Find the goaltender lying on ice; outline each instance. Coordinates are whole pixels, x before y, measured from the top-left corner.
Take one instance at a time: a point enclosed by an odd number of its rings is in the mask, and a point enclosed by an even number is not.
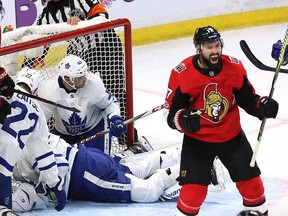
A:
[[[140,202],[154,202],[160,200],[172,199],[179,196],[179,186],[176,180],[179,173],[179,168],[181,145],[175,145],[160,149],[134,155],[129,149],[122,153],[112,156],[106,154],[94,148],[89,148],[82,145],[76,145],[72,146],[55,135],[51,134],[50,138],[50,144],[54,149],[54,155],[58,165],[59,173],[59,177],[65,181],[65,186],[68,200],[83,200],[99,202],[119,203]],[[48,201],[52,199],[48,188],[42,183],[38,173],[37,165],[30,156],[28,151],[24,149],[23,157],[17,163],[14,169],[13,175],[16,180],[12,198],[13,202],[13,210],[18,211],[29,211],[33,209],[45,209]],[[221,191],[225,187],[224,182],[224,176],[222,166],[217,159],[215,162],[215,167],[218,180],[218,185],[214,186],[211,184],[211,190]]]

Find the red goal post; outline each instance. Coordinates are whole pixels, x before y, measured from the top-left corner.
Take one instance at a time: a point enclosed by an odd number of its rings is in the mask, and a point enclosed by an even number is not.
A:
[[[0,65],[5,68],[12,77],[23,66],[28,66],[33,68],[41,73],[43,80],[49,79],[52,76],[57,75],[57,65],[62,58],[68,53],[74,54],[85,59],[91,71],[100,75],[107,89],[113,93],[118,98],[120,103],[121,113],[127,120],[133,117],[133,90],[132,67],[132,48],[131,25],[130,21],[124,18],[113,20],[108,20],[101,18],[96,18],[86,21],[82,21],[77,25],[70,25],[66,23],[37,26],[22,27],[9,32],[1,34],[0,61]],[[113,137],[112,149],[112,153],[118,152],[132,145],[134,141],[134,124],[130,122],[126,135],[118,139]],[[50,127],[54,124],[49,119],[48,123]]]

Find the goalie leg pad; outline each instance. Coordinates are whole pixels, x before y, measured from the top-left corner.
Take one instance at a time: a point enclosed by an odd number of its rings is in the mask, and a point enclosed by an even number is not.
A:
[[[160,200],[164,202],[165,201],[171,200],[175,199],[179,197],[181,187],[178,183],[178,182],[174,184],[170,187],[166,188],[160,198]]]
[[[167,169],[162,169],[158,170],[146,180],[142,179],[140,179],[130,174],[126,174],[127,177],[131,179],[131,200],[135,202],[156,202],[160,197],[163,193],[165,189],[176,183],[176,179],[179,175],[179,166],[174,166]]]
[[[223,165],[219,158],[217,156],[214,160],[213,165],[211,172],[210,179],[211,184],[209,184],[208,189],[209,191],[214,192],[221,192],[225,190],[226,189],[225,182],[225,177]]]
[[[181,148],[176,147],[172,148],[166,149],[160,152],[161,162],[160,160],[161,166],[161,168],[166,168],[180,163]]]

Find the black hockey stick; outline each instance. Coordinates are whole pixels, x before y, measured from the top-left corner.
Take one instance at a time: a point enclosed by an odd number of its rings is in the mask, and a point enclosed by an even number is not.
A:
[[[274,94],[275,87],[280,70],[280,68],[284,60],[285,53],[288,42],[288,26],[287,26],[284,39],[283,41],[283,45],[280,54],[275,71],[273,79],[272,84],[269,95],[269,99],[273,97],[273,92]],[[260,144],[262,138],[262,134],[263,134],[266,121],[266,117],[265,116],[262,120],[260,128],[258,133],[256,145],[255,144],[254,150],[250,164],[251,167],[254,167],[256,162],[256,158]]]
[[[46,99],[30,94],[16,89],[14,89],[14,92],[17,93],[21,94],[34,99],[38,100],[42,102],[56,106],[61,108],[75,112],[81,112],[80,107],[79,108],[73,107],[68,107]]]
[[[256,58],[252,51],[250,49],[248,45],[245,40],[241,40],[240,42],[240,46],[242,50],[246,56],[250,61],[253,64],[259,69],[262,70],[274,72],[276,71],[276,68],[270,67],[266,65],[263,64],[260,60]],[[279,72],[284,73],[288,73],[288,70],[286,69],[280,69]]]
[[[160,110],[164,108],[164,104],[161,105],[145,112],[129,119],[123,122],[121,126],[120,124],[120,127],[128,124],[135,121],[145,117]],[[110,130],[108,129],[106,129],[102,131],[95,134],[80,141],[78,144],[82,144],[86,142],[91,140],[92,139],[99,137],[105,134],[109,133]]]

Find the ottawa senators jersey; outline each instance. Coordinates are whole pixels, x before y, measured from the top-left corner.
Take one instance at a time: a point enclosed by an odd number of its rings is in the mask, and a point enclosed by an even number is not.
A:
[[[241,131],[240,116],[238,106],[242,107],[250,114],[257,116],[256,103],[260,96],[256,94],[254,89],[247,77],[246,71],[242,64],[238,59],[225,55],[221,55],[222,67],[217,71],[206,71],[200,68],[196,62],[200,55],[196,55],[188,58],[183,61],[173,69],[170,76],[166,98],[166,107],[169,112],[167,119],[169,126],[175,129],[173,119],[175,114],[179,109],[188,108],[193,108],[201,110],[200,121],[200,130],[196,132],[188,134],[187,135],[195,139],[207,142],[225,142],[235,137]]]

